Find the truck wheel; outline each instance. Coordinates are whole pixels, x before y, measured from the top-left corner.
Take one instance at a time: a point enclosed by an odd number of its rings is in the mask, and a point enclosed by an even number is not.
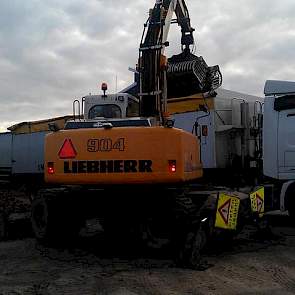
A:
[[[293,201],[290,205],[289,203],[288,210],[288,211],[290,219],[292,226],[295,226],[295,205]]]
[[[291,223],[294,227],[295,223],[295,187],[293,186],[289,188],[286,195],[287,205],[287,207]]]
[[[47,192],[41,193],[34,199],[32,203],[31,214],[31,222],[33,231],[37,240],[43,243],[55,245],[59,244],[63,244],[68,242],[72,240],[79,233],[81,226],[81,219],[75,218],[74,210],[71,210],[71,206],[65,206],[71,204],[66,201],[65,194],[62,192],[57,195],[55,190],[55,192]]]

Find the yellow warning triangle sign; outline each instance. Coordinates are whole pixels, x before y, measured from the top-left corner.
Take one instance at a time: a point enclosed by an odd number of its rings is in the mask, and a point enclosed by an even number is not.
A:
[[[230,210],[231,204],[231,200],[229,200],[225,202],[218,210],[222,219],[223,219],[225,224],[228,224]]]
[[[238,215],[240,203],[239,197],[227,195],[223,193],[221,193],[218,197],[218,201],[216,213],[215,226],[217,228],[233,230],[235,230],[237,226]]]
[[[253,213],[257,213],[262,217],[264,213],[265,209],[265,202],[264,191],[264,187],[262,187],[250,194],[251,204],[251,208]]]
[[[264,200],[262,199],[258,193],[256,193],[257,210],[260,214],[261,213],[263,212],[264,203]]]

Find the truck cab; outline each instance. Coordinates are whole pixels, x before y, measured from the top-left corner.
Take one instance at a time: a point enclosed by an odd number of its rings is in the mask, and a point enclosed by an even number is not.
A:
[[[295,221],[295,82],[283,81],[276,81],[270,80],[266,82],[264,91],[265,97],[263,123],[263,165],[264,175],[274,180],[274,182],[279,189],[275,189],[279,192],[280,211],[288,210],[293,221]]]
[[[265,87],[264,120],[263,135],[264,149],[263,153],[264,157],[264,174],[269,177],[280,180],[295,180],[295,82],[279,81],[267,81]]]

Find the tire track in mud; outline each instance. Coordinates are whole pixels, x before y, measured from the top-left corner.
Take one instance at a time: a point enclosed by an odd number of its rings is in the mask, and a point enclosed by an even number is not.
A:
[[[245,262],[240,261],[238,262],[244,265],[242,265],[234,264],[231,260],[231,263],[227,263],[220,266],[218,266],[218,271],[222,277],[233,280],[238,282],[242,280],[244,282],[255,282],[255,284],[260,285],[264,283],[265,283],[265,276],[257,276],[257,270],[254,265],[249,265],[249,261]]]
[[[279,245],[268,249],[264,251],[259,252],[257,256],[250,255],[250,253],[247,253],[246,257],[240,260],[240,263],[243,264],[243,259],[245,264],[240,270],[237,270],[237,272],[242,274],[243,279],[247,278],[251,284],[251,276],[252,278],[252,282],[251,286],[255,287],[256,284],[262,290],[261,286],[265,285],[265,290],[271,290],[271,289],[286,293],[291,294],[295,294],[295,255],[294,248],[286,247]],[[246,269],[249,269],[249,265],[253,270],[253,274],[252,271],[249,277]]]
[[[105,267],[105,275],[98,277],[96,285],[101,288],[103,286],[104,290],[97,293],[98,294],[133,294],[140,295],[153,294],[158,295],[167,294],[171,295],[180,293],[174,293],[172,290],[166,293],[167,286],[165,286],[165,279],[163,280],[162,272],[165,273],[170,271],[171,261],[155,261],[147,259],[143,260],[139,259],[134,261],[117,261],[112,264],[112,269],[109,265]]]
[[[295,256],[294,247],[288,247],[289,239],[287,244],[281,243],[281,239],[276,242],[272,243],[267,242],[265,247],[254,243],[250,242],[250,249],[248,251],[246,242],[237,252],[235,248],[231,253],[226,253],[219,256],[215,257],[215,262],[214,273],[219,273],[218,279],[214,278],[217,288],[220,284],[219,281],[223,281],[224,288],[228,282],[231,281],[232,289],[228,294],[255,294],[257,293],[251,293],[251,290],[245,291],[247,286],[251,286],[252,292],[256,292],[255,289],[260,294],[268,294],[275,290],[281,293],[281,290],[285,290],[289,294],[295,294]],[[241,281],[245,285],[241,287]],[[214,292],[211,294],[221,294]]]
[[[150,272],[147,270],[135,270],[128,272],[120,273],[108,278],[97,281],[97,286],[105,290],[97,293],[103,295],[119,294],[154,295],[202,295],[209,294],[200,291],[196,285],[197,280],[194,280],[194,272],[176,269],[169,269],[169,268]]]
[[[151,281],[149,277],[149,274],[141,271],[137,272],[133,271],[134,272],[128,272],[118,273],[112,276],[106,277],[102,277],[97,280],[95,285],[98,291],[97,294],[101,295],[118,294],[134,294],[138,295],[151,294],[159,295],[164,294],[159,291],[159,286]]]

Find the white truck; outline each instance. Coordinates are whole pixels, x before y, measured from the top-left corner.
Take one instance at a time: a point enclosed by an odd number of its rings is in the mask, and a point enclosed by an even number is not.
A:
[[[265,87],[265,97],[263,123],[263,169],[264,175],[268,177],[269,183],[272,183],[273,191],[273,197],[278,198],[281,211],[288,210],[293,222],[295,219],[295,82],[279,81],[267,81]]]

